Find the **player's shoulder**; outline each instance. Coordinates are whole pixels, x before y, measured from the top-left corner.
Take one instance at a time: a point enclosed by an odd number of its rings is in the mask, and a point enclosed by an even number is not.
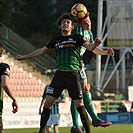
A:
[[[88,33],[92,34],[92,31],[90,30],[88,30]]]
[[[3,68],[10,68],[9,64],[1,62],[0,65],[1,70]]]
[[[58,40],[63,37],[61,35],[57,35],[52,38],[54,40]]]
[[[77,38],[82,36],[83,35],[77,33],[72,35],[73,37],[77,37]]]

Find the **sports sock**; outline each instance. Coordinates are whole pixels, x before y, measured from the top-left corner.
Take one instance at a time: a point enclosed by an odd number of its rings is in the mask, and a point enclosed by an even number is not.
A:
[[[46,125],[47,121],[49,118],[50,113],[50,109],[48,109],[44,107],[41,115],[40,126],[40,130],[38,131],[43,133],[43,131]]]
[[[78,123],[78,112],[75,105],[73,101],[71,101],[71,109],[70,107],[71,111],[72,119],[73,123],[73,127],[77,128],[81,128],[80,127]]]
[[[54,133],[53,129],[52,129],[48,132],[50,133]]]
[[[96,115],[96,114],[94,110],[94,108],[92,104],[91,95],[90,97],[89,93],[83,93],[83,95],[84,105],[87,111],[90,115],[92,119],[93,122],[95,122],[99,120],[101,119]]]
[[[89,120],[86,110],[85,112],[85,107],[83,106],[81,106],[77,108],[77,112],[78,111],[80,115],[81,121],[86,131],[86,133],[90,133],[90,127]]]

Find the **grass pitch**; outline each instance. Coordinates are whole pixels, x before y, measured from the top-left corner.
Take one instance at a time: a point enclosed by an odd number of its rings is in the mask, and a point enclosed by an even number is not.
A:
[[[133,133],[133,125],[129,124],[131,125],[127,125],[121,124],[123,125],[112,125],[109,127],[104,128],[102,127],[97,127],[95,128],[91,126],[91,133]],[[38,128],[29,128],[31,129],[27,128],[23,128],[25,129],[6,129],[5,128],[4,133],[33,133],[38,131]],[[70,133],[70,128],[72,127],[59,127],[59,133]]]

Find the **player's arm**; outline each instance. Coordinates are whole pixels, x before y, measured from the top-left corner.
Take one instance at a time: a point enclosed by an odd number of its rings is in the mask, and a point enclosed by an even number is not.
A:
[[[96,38],[94,42],[95,43],[91,43],[88,41],[84,42],[83,45],[87,50],[92,51],[98,46],[100,45],[102,41],[98,38]]]
[[[65,103],[66,99],[64,98],[59,97],[55,102],[58,103]]]
[[[65,92],[62,92],[58,99],[54,102],[59,103],[65,103],[66,101],[66,96]]]
[[[15,96],[10,86],[9,80],[9,76],[7,75],[2,75],[1,78],[2,80],[1,85],[3,86],[1,86],[9,97],[13,100],[12,105],[13,109],[12,112],[15,113],[18,111],[18,104],[16,100]]]
[[[37,57],[41,55],[46,53],[48,50],[49,49],[45,46],[43,47],[38,49],[28,54],[24,55],[17,55],[16,59],[17,57],[17,60],[24,60],[25,59]]]
[[[46,98],[43,98],[42,96],[42,98],[39,109],[39,115],[41,115],[42,109],[43,106],[46,100]]]
[[[114,50],[111,48],[106,49],[108,50],[104,50],[98,47],[96,47],[92,52],[95,54],[101,55],[105,55],[114,56]]]
[[[64,99],[59,99],[58,101],[58,99],[54,102],[59,103],[65,103],[66,100]]]
[[[81,68],[79,72],[80,72],[80,81],[82,88],[83,93],[88,93],[90,90],[90,86],[87,82],[87,76],[84,68],[82,64],[82,61],[81,64]]]

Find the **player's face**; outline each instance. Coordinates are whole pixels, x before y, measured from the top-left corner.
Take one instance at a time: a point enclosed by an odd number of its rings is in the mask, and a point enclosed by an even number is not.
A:
[[[88,17],[84,19],[83,19],[80,24],[83,28],[85,30],[91,30],[91,22],[89,17]]]
[[[71,32],[73,28],[72,21],[68,19],[63,19],[61,22],[60,29],[61,27],[61,31],[65,32],[69,32],[70,31]]]

